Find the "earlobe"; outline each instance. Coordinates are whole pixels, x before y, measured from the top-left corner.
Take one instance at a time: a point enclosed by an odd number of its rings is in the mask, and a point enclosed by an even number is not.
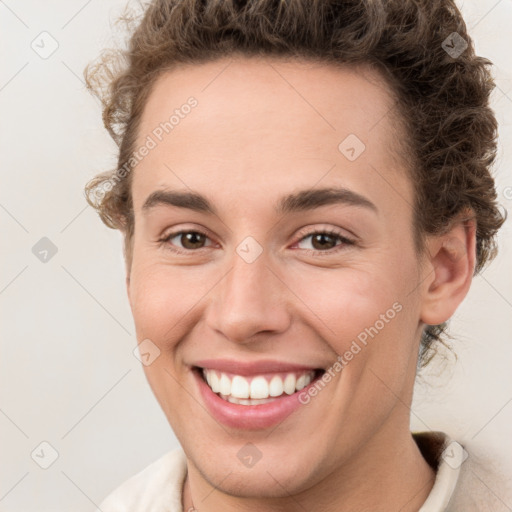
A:
[[[472,219],[456,223],[450,231],[431,240],[429,249],[431,270],[425,281],[425,287],[421,315],[421,321],[428,325],[438,325],[448,320],[454,313],[467,294],[471,284],[476,261],[476,222]]]

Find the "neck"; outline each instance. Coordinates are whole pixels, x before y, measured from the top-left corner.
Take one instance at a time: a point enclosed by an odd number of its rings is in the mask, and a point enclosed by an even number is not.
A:
[[[362,512],[378,510],[382,512],[399,510],[403,512],[417,512],[425,501],[432,488],[435,478],[435,473],[422,456],[408,428],[399,429],[397,422],[390,421],[348,462],[331,473],[320,482],[304,491],[292,496],[287,494],[283,497],[261,499],[252,497],[248,498],[230,495],[213,486],[205,480],[190,461],[183,491],[184,512],[195,510],[203,512],[218,511],[274,512],[283,511],[300,512],[304,510],[328,512]]]

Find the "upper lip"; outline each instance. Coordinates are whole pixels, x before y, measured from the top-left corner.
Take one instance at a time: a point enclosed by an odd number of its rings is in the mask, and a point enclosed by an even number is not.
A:
[[[318,366],[303,365],[274,360],[244,361],[229,359],[208,359],[199,361],[192,365],[202,368],[212,369],[224,372],[247,376],[268,373],[310,371],[319,369]]]

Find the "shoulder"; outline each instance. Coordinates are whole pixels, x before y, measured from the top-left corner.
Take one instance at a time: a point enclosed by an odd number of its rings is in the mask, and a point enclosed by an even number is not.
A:
[[[512,505],[512,489],[503,469],[495,459],[473,443],[460,441],[465,451],[465,458],[460,467],[458,482],[446,512],[472,511],[485,512],[510,512]]]
[[[424,432],[412,434],[424,458],[436,472],[435,482],[430,494],[420,511],[425,512],[511,512],[512,495],[510,486],[503,470],[493,458],[474,442],[464,441],[457,442],[442,432]]]
[[[146,512],[181,512],[182,508],[181,500],[182,488],[186,473],[186,458],[182,449],[178,448],[167,453],[124,482],[108,495],[99,506],[98,511],[105,512],[132,512],[144,510]]]

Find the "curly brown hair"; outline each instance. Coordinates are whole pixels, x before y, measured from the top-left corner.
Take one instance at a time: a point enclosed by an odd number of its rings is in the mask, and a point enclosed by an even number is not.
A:
[[[251,56],[294,57],[338,65],[367,65],[379,71],[395,95],[397,111],[407,134],[405,155],[415,188],[414,227],[417,250],[422,252],[426,235],[442,233],[458,215],[469,211],[476,220],[477,230],[475,275],[497,254],[496,234],[506,218],[498,208],[495,186],[490,170],[496,156],[497,122],[489,105],[490,95],[495,85],[489,69],[491,61],[476,55],[463,18],[453,0],[154,0],[143,6],[141,15],[125,14],[122,18],[130,24],[131,35],[127,49],[107,50],[84,71],[87,86],[103,102],[103,123],[119,148],[117,168],[98,175],[86,185],[86,197],[108,227],[122,230],[125,236],[125,255],[130,265],[134,222],[131,193],[131,170],[135,166],[133,156],[141,116],[152,86],[160,75],[181,63],[199,63],[236,55]],[[424,328],[418,367],[424,367],[435,354],[435,342],[445,343],[447,323]],[[448,51],[458,43],[458,54]]]

